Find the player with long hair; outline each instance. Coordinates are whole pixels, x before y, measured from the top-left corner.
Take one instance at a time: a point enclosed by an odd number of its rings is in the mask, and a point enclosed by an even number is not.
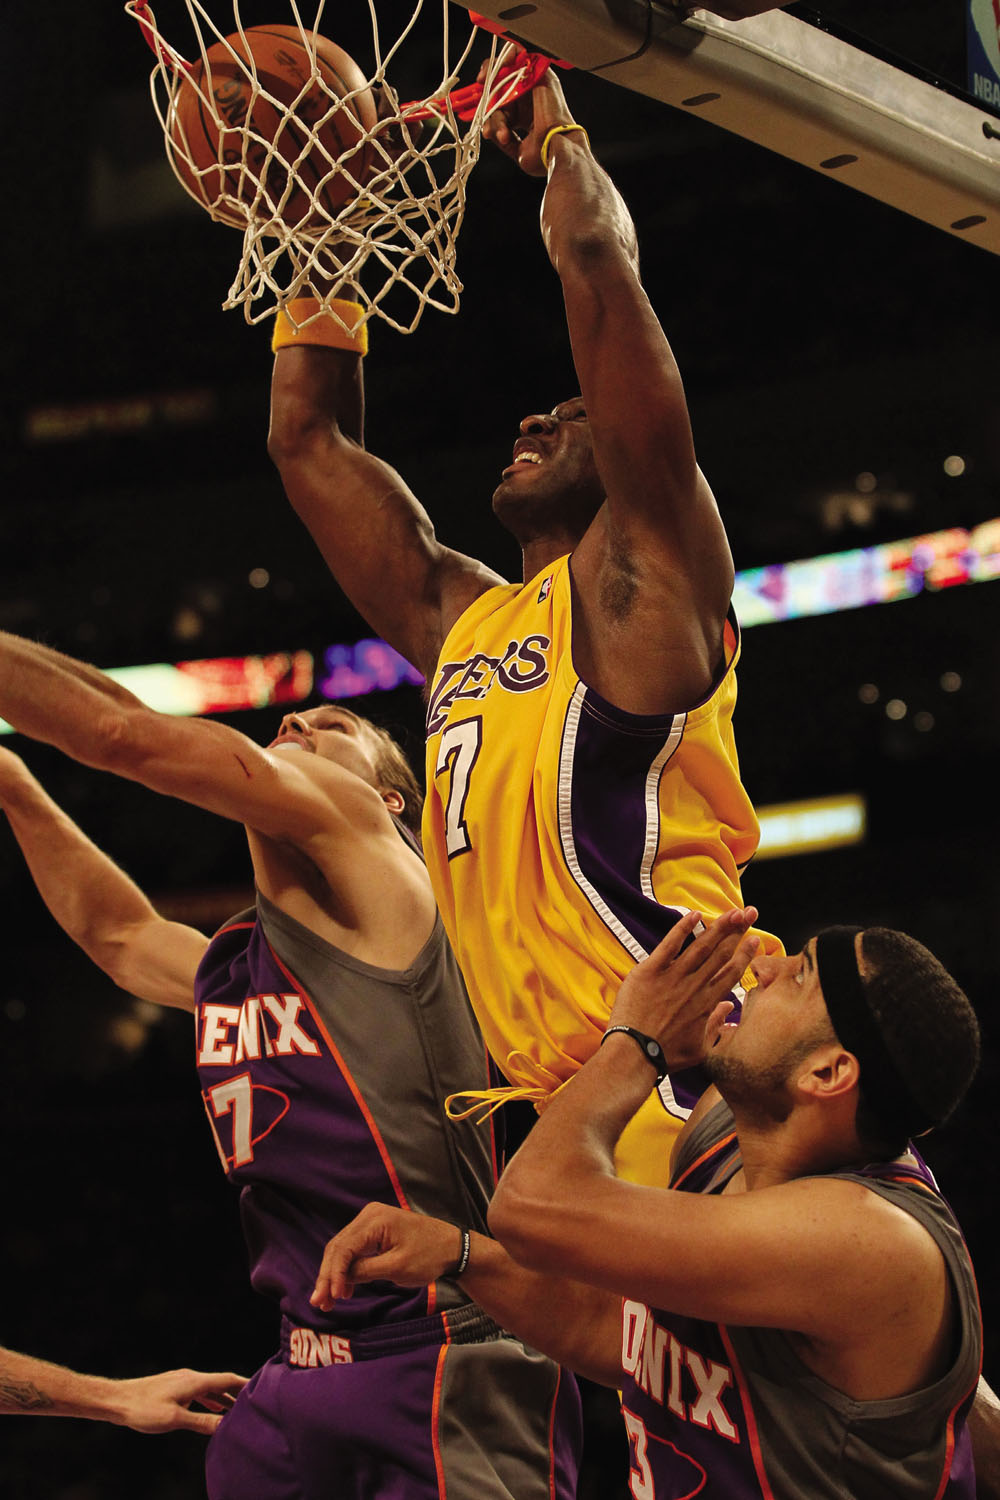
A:
[[[257,899],[212,937],[159,916],[138,888],[56,806],[16,756],[0,751],[0,800],[44,899],[66,930],[118,984],[145,999],[193,1012],[203,1100],[224,1170],[238,1189],[254,1287],[281,1308],[281,1350],[253,1376],[209,1443],[207,1473],[210,1500],[272,1500],[342,1494],[438,1500],[445,1489],[458,1500],[570,1500],[576,1486],[581,1418],[575,1383],[550,1361],[510,1338],[464,1293],[461,1256],[433,1286],[415,1291],[386,1281],[324,1312],[309,1301],[324,1245],[370,1198],[484,1229],[499,1162],[499,1142],[489,1124],[447,1122],[443,1100],[471,1076],[489,1085],[488,1060],[411,831],[420,813],[420,792],[399,748],[378,728],[336,704],[285,715],[266,749],[222,723],[157,714],[99,671],[37,644],[0,634],[0,715],[22,732],[57,746],[76,759],[245,824]]]

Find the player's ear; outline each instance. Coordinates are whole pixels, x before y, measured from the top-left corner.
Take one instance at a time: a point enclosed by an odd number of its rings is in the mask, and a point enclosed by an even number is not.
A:
[[[856,1057],[834,1039],[815,1049],[804,1062],[796,1080],[796,1086],[806,1095],[814,1099],[841,1097],[855,1088],[859,1082],[860,1070]]]
[[[398,817],[402,815],[405,808],[405,800],[401,792],[395,789],[381,789],[381,796],[389,811]]]

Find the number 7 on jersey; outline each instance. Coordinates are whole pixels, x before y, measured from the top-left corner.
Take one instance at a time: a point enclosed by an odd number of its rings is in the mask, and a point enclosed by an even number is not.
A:
[[[469,850],[471,843],[464,817],[471,775],[479,755],[482,743],[482,719],[478,716],[448,724],[441,734],[435,768],[435,779],[447,770],[451,774],[445,813],[445,840],[448,859]]]

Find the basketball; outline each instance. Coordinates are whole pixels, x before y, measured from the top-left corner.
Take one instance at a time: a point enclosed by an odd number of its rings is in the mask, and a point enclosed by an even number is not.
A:
[[[377,125],[376,105],[361,68],[342,48],[318,34],[308,33],[316,65],[296,26],[272,25],[249,28],[215,44],[179,79],[168,122],[168,142],[174,166],[189,192],[222,221],[244,229],[250,217],[258,224],[274,219],[293,229],[320,232],[343,206],[355,197],[369,174],[368,148],[363,136]],[[354,90],[361,90],[349,102],[337,103]]]

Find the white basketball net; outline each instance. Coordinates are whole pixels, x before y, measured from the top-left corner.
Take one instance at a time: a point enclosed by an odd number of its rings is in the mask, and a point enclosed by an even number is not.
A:
[[[323,25],[324,0],[307,19],[296,0],[276,0],[270,11],[288,8],[289,16],[270,16],[270,23],[296,26],[312,63],[312,75],[298,99],[287,105],[271,96],[257,77],[245,40],[242,57],[231,45],[225,51],[250,84],[251,105],[240,133],[240,160],[198,166],[177,123],[176,106],[180,90],[196,88],[205,114],[230,144],[234,138],[233,122],[221,118],[213,95],[207,49],[245,31],[238,0],[232,0],[232,20],[214,21],[199,0],[183,0],[194,31],[189,39],[166,40],[144,0],[129,0],[124,9],[139,21],[159,61],[151,74],[151,92],[173,170],[184,189],[218,221],[243,228],[243,256],[223,307],[242,307],[247,322],[256,324],[295,297],[317,297],[323,312],[334,298],[346,296],[363,304],[365,321],[377,316],[404,334],[414,331],[426,305],[454,314],[463,288],[456,271],[456,243],[466,208],[466,181],[479,156],[483,126],[488,116],[523,91],[532,58],[492,36],[482,93],[469,120],[460,120],[449,97],[480,33],[470,23],[453,62],[450,0],[427,0],[429,10],[441,3],[443,27],[442,76],[428,97],[403,105],[386,74],[416,26],[426,0],[409,0],[416,7],[399,36],[384,50],[374,0],[353,0],[369,9],[374,65],[365,86],[381,89],[390,116],[368,132],[352,111],[362,143],[370,143],[366,181],[351,174],[351,162],[363,158],[354,145],[341,164],[321,138],[325,121],[363,92],[359,88],[341,97],[327,86],[317,66],[310,31],[338,40],[335,14]],[[262,95],[304,143],[295,160],[276,152],[275,143],[252,129],[252,100]],[[338,209],[328,207],[321,190],[335,175],[352,189],[351,199]],[[295,108],[318,88],[330,102],[326,115],[305,120]],[[295,198],[295,224],[285,224],[281,211]],[[302,215],[302,192],[309,195],[311,207]],[[390,146],[385,126],[395,121]],[[298,170],[308,160],[306,179]]]

